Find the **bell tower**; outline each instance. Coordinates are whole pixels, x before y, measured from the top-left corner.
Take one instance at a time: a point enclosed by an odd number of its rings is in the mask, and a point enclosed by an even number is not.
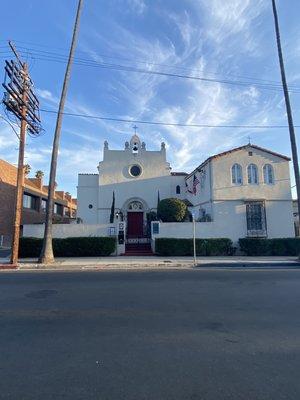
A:
[[[137,154],[141,148],[141,143],[139,138],[137,134],[135,133],[132,137],[130,141],[130,148],[133,154]]]

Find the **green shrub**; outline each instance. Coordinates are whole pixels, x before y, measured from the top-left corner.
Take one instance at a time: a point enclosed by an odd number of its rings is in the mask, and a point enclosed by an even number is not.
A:
[[[185,219],[188,214],[187,213],[187,206],[182,200],[174,198],[166,198],[168,199],[164,199],[159,202],[158,207],[157,214],[158,218],[164,222],[181,222]]]
[[[232,242],[230,239],[224,238],[217,238],[213,239],[206,239],[206,256],[214,256],[231,255],[233,250],[232,246]]]
[[[173,238],[156,238],[155,241],[155,251],[158,255],[165,256],[193,256],[193,239]],[[196,254],[199,256],[211,256],[232,255],[232,240],[225,238],[218,238],[216,239],[196,239]]]
[[[19,257],[25,258],[30,257],[39,257],[42,247],[42,239],[35,238],[31,237],[21,237],[19,243],[20,247],[19,248]]]
[[[53,239],[53,251],[55,257],[84,257],[105,256],[109,256],[115,251],[116,245],[115,238],[111,237],[68,237],[70,238],[58,239]],[[21,258],[32,257],[39,257],[42,247],[42,239],[27,237],[22,237],[20,240],[20,248],[19,255]]]
[[[239,239],[239,246],[241,251],[247,255],[259,256],[260,255],[270,255],[270,248],[268,240],[264,238],[241,238],[243,239]]]
[[[279,238],[273,239],[251,238],[240,238],[239,241],[240,250],[248,256],[296,256],[300,254],[300,238]]]

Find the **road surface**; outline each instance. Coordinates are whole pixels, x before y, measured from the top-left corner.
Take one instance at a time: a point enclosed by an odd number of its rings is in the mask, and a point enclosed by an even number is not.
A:
[[[204,270],[59,272],[1,272],[0,278],[0,399],[27,400],[69,399],[130,400],[236,400],[263,400],[300,399],[300,270],[215,270]]]

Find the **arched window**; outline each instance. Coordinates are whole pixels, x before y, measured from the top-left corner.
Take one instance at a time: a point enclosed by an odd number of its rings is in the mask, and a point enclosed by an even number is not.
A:
[[[232,183],[236,185],[241,185],[243,183],[242,172],[242,167],[238,164],[234,164],[232,167]]]
[[[177,185],[176,188],[176,194],[180,194],[181,192],[181,190],[180,185]]]
[[[265,164],[263,168],[264,183],[267,184],[274,184],[274,173],[272,165],[268,164]]]
[[[254,164],[250,164],[248,167],[247,172],[248,170],[248,183],[251,184],[258,184],[258,169],[256,165]]]

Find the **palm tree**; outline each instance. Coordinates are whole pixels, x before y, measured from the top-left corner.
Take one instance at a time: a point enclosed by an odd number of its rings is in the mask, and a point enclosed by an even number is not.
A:
[[[44,176],[44,172],[41,170],[37,170],[35,174],[35,178],[40,179],[42,179]]]
[[[292,154],[295,178],[297,194],[298,210],[300,210],[300,182],[299,167],[297,149],[293,120],[288,88],[286,77],[283,57],[281,43],[279,25],[278,17],[275,0],[272,0],[273,13],[274,17],[276,37],[277,43],[278,53],[282,83],[284,94],[287,114]],[[300,212],[299,214],[299,222],[300,224]]]
[[[70,79],[71,69],[73,61],[78,32],[78,31],[83,0],[79,0],[77,10],[69,56],[64,79],[57,117],[56,125],[53,144],[48,193],[48,199],[46,211],[46,215],[44,237],[42,250],[39,258],[39,262],[44,263],[50,263],[54,261],[54,258],[52,244],[52,224],[54,201],[55,187],[55,183],[59,145],[64,107]]]
[[[30,174],[31,170],[31,166],[29,164],[25,164],[24,167],[24,172],[25,176],[28,176]]]

